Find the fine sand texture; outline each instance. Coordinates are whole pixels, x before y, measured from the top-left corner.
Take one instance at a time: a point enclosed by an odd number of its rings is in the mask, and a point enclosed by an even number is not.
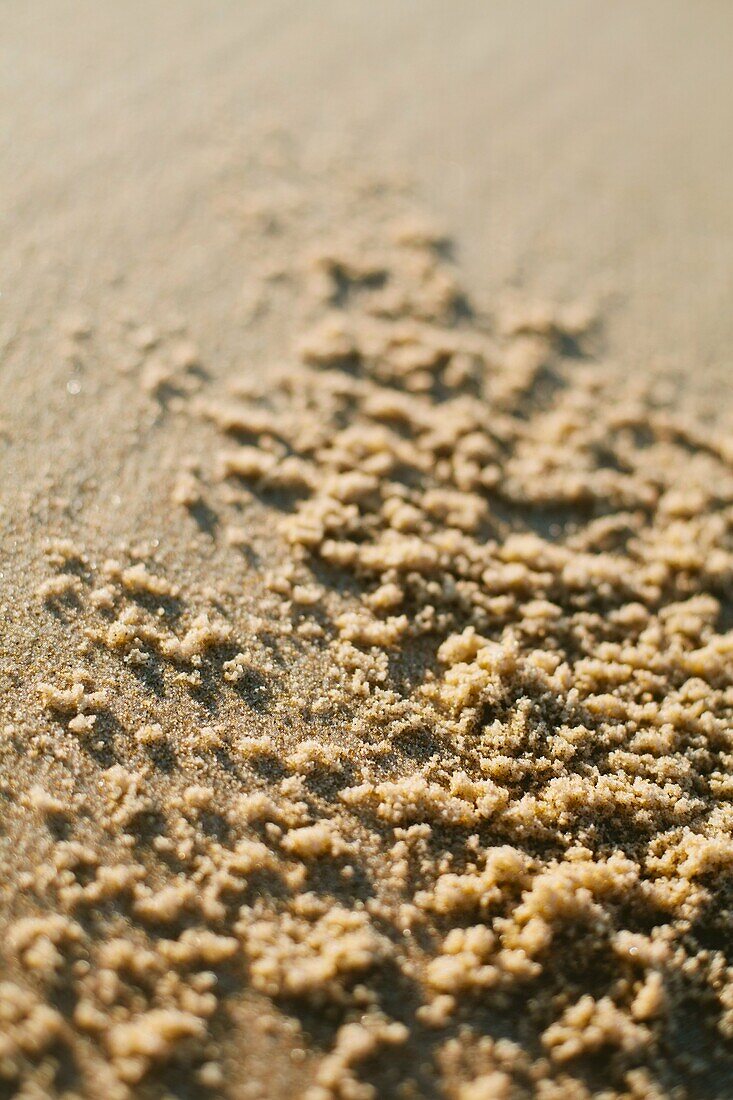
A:
[[[733,10],[726,2],[268,2],[7,0],[0,35],[0,368],[3,377],[0,652],[0,1097],[131,1100],[287,1100],[727,1100],[733,1089],[733,301]]]

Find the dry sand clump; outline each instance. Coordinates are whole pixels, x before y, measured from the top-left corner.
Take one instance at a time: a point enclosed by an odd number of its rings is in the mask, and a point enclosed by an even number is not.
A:
[[[294,273],[301,329],[291,359],[189,406],[211,426],[210,449],[182,462],[171,496],[182,517],[215,503],[233,562],[245,561],[248,507],[267,517],[274,558],[262,563],[245,612],[214,575],[194,600],[150,552],[99,560],[71,540],[52,544],[38,598],[47,614],[62,613],[78,643],[79,666],[39,677],[34,722],[7,724],[2,738],[4,790],[29,822],[36,862],[8,855],[0,1075],[6,1095],[127,1097],[304,1095],[309,1100],[445,1096],[450,1100],[723,1097],[733,1089],[733,781],[731,585],[733,581],[733,447],[633,393],[618,393],[595,354],[592,317],[583,309],[526,308],[491,323],[466,297],[441,233],[414,217],[397,221],[381,238],[314,249]],[[152,396],[197,362],[187,344],[168,362],[162,352],[140,382]],[[150,705],[109,737],[121,707],[116,667],[150,690]],[[211,702],[212,720],[195,724],[155,696],[157,683]],[[272,1042],[272,1076],[252,1078],[240,1069],[249,1045]],[[94,761],[96,785],[74,785],[78,753]],[[21,756],[36,762],[39,778],[31,787],[13,773]]]

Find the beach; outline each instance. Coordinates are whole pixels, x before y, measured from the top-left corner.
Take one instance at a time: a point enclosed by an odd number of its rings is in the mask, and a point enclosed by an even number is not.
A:
[[[308,1100],[723,1097],[733,1088],[732,727],[733,460],[730,375],[733,207],[730,199],[733,17],[724,3],[293,3],[44,3],[4,6],[0,274],[2,533],[0,924],[0,1096],[304,1098]]]

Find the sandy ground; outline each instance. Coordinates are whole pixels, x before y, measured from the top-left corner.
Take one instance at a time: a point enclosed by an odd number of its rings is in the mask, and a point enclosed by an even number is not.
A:
[[[679,1096],[725,1097],[730,1090],[730,826],[725,815],[730,727],[730,353],[733,325],[733,11],[724,3],[4,3],[0,33],[0,345],[5,399],[2,414],[4,1096]],[[591,617],[641,605],[645,645],[673,654],[636,699],[627,684],[601,687],[584,671],[599,725],[590,723],[592,766],[605,776],[622,768],[606,723],[623,704],[709,713],[711,743],[672,746],[670,772],[659,776],[630,741],[637,776],[678,785],[677,810],[641,821],[655,795],[634,793],[641,816],[625,821],[623,837],[576,822],[570,807],[535,810],[548,833],[525,833],[514,819],[495,826],[497,838],[531,862],[500,871],[504,952],[480,937],[446,947],[449,926],[476,928],[487,913],[441,914],[436,874],[489,874],[481,801],[505,782],[455,739],[475,737],[481,706],[457,684],[479,681],[493,660],[515,702],[547,676],[528,725],[551,722],[547,693],[577,705],[557,668],[534,666],[528,619],[554,615],[516,594],[527,581],[538,603],[560,607],[558,633],[539,636],[565,662],[591,661],[601,644],[622,645]],[[586,917],[612,926],[616,953],[647,952],[643,975],[616,989],[575,974],[569,990],[519,929],[533,918],[552,925],[541,890],[580,889],[551,844],[592,852]],[[370,564],[335,543],[380,541],[385,527],[414,536],[446,556],[436,574],[468,587],[464,611],[434,589],[412,586],[401,627],[400,554]],[[332,488],[334,472],[364,471],[378,454],[413,465],[413,495],[397,517],[371,502],[369,485]],[[379,406],[405,436],[442,430],[445,440],[404,457],[395,439],[342,440]],[[533,545],[505,553],[508,535],[531,532],[572,559],[580,596]],[[485,544],[503,561],[484,585],[509,603],[485,608],[472,587]],[[385,347],[384,323],[416,325],[412,362]],[[607,862],[633,894],[632,920],[600,884]],[[690,1003],[705,1025],[693,1030],[686,1061],[669,1063]],[[404,229],[406,219],[429,217],[446,229],[461,273],[438,238]],[[437,722],[436,765],[426,743],[404,750],[405,730]],[[619,578],[641,569],[637,553],[616,538],[646,539],[648,569],[632,593]],[[501,488],[504,510],[487,527],[475,495]],[[304,455],[308,470],[274,479],[270,456]],[[448,460],[486,463],[497,482],[442,470]],[[655,1023],[658,973],[678,1011],[671,1023]],[[523,982],[538,980],[535,1016],[523,1031]],[[372,714],[352,678],[391,695]],[[349,382],[313,381],[308,371],[346,364]],[[652,897],[650,883],[673,873],[678,894]],[[414,882],[399,879],[407,852],[424,863]],[[593,969],[592,947],[566,930],[572,949]],[[408,394],[411,411],[387,409],[393,388]],[[502,424],[490,430],[471,401],[482,400]],[[441,523],[469,541],[440,549]],[[306,992],[287,975],[311,959]],[[616,526],[588,531],[593,516],[611,515]],[[384,282],[396,295],[387,304],[372,301]],[[483,641],[443,644],[476,628]],[[321,898],[292,912],[283,898]],[[566,308],[593,307],[592,326]],[[256,791],[278,805],[238,802]],[[485,1009],[480,981],[499,996]],[[232,460],[230,444],[258,445]],[[572,786],[574,764],[553,773]],[[432,821],[435,850],[418,827]]]

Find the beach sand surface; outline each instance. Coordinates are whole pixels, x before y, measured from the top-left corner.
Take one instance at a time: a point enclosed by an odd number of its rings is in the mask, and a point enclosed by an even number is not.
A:
[[[390,2],[7,2],[0,37],[0,251],[1,489],[0,772],[0,1095],[30,1097],[454,1098],[725,1097],[733,1088],[732,692],[733,476],[732,420],[733,170],[733,10],[725,1]]]

